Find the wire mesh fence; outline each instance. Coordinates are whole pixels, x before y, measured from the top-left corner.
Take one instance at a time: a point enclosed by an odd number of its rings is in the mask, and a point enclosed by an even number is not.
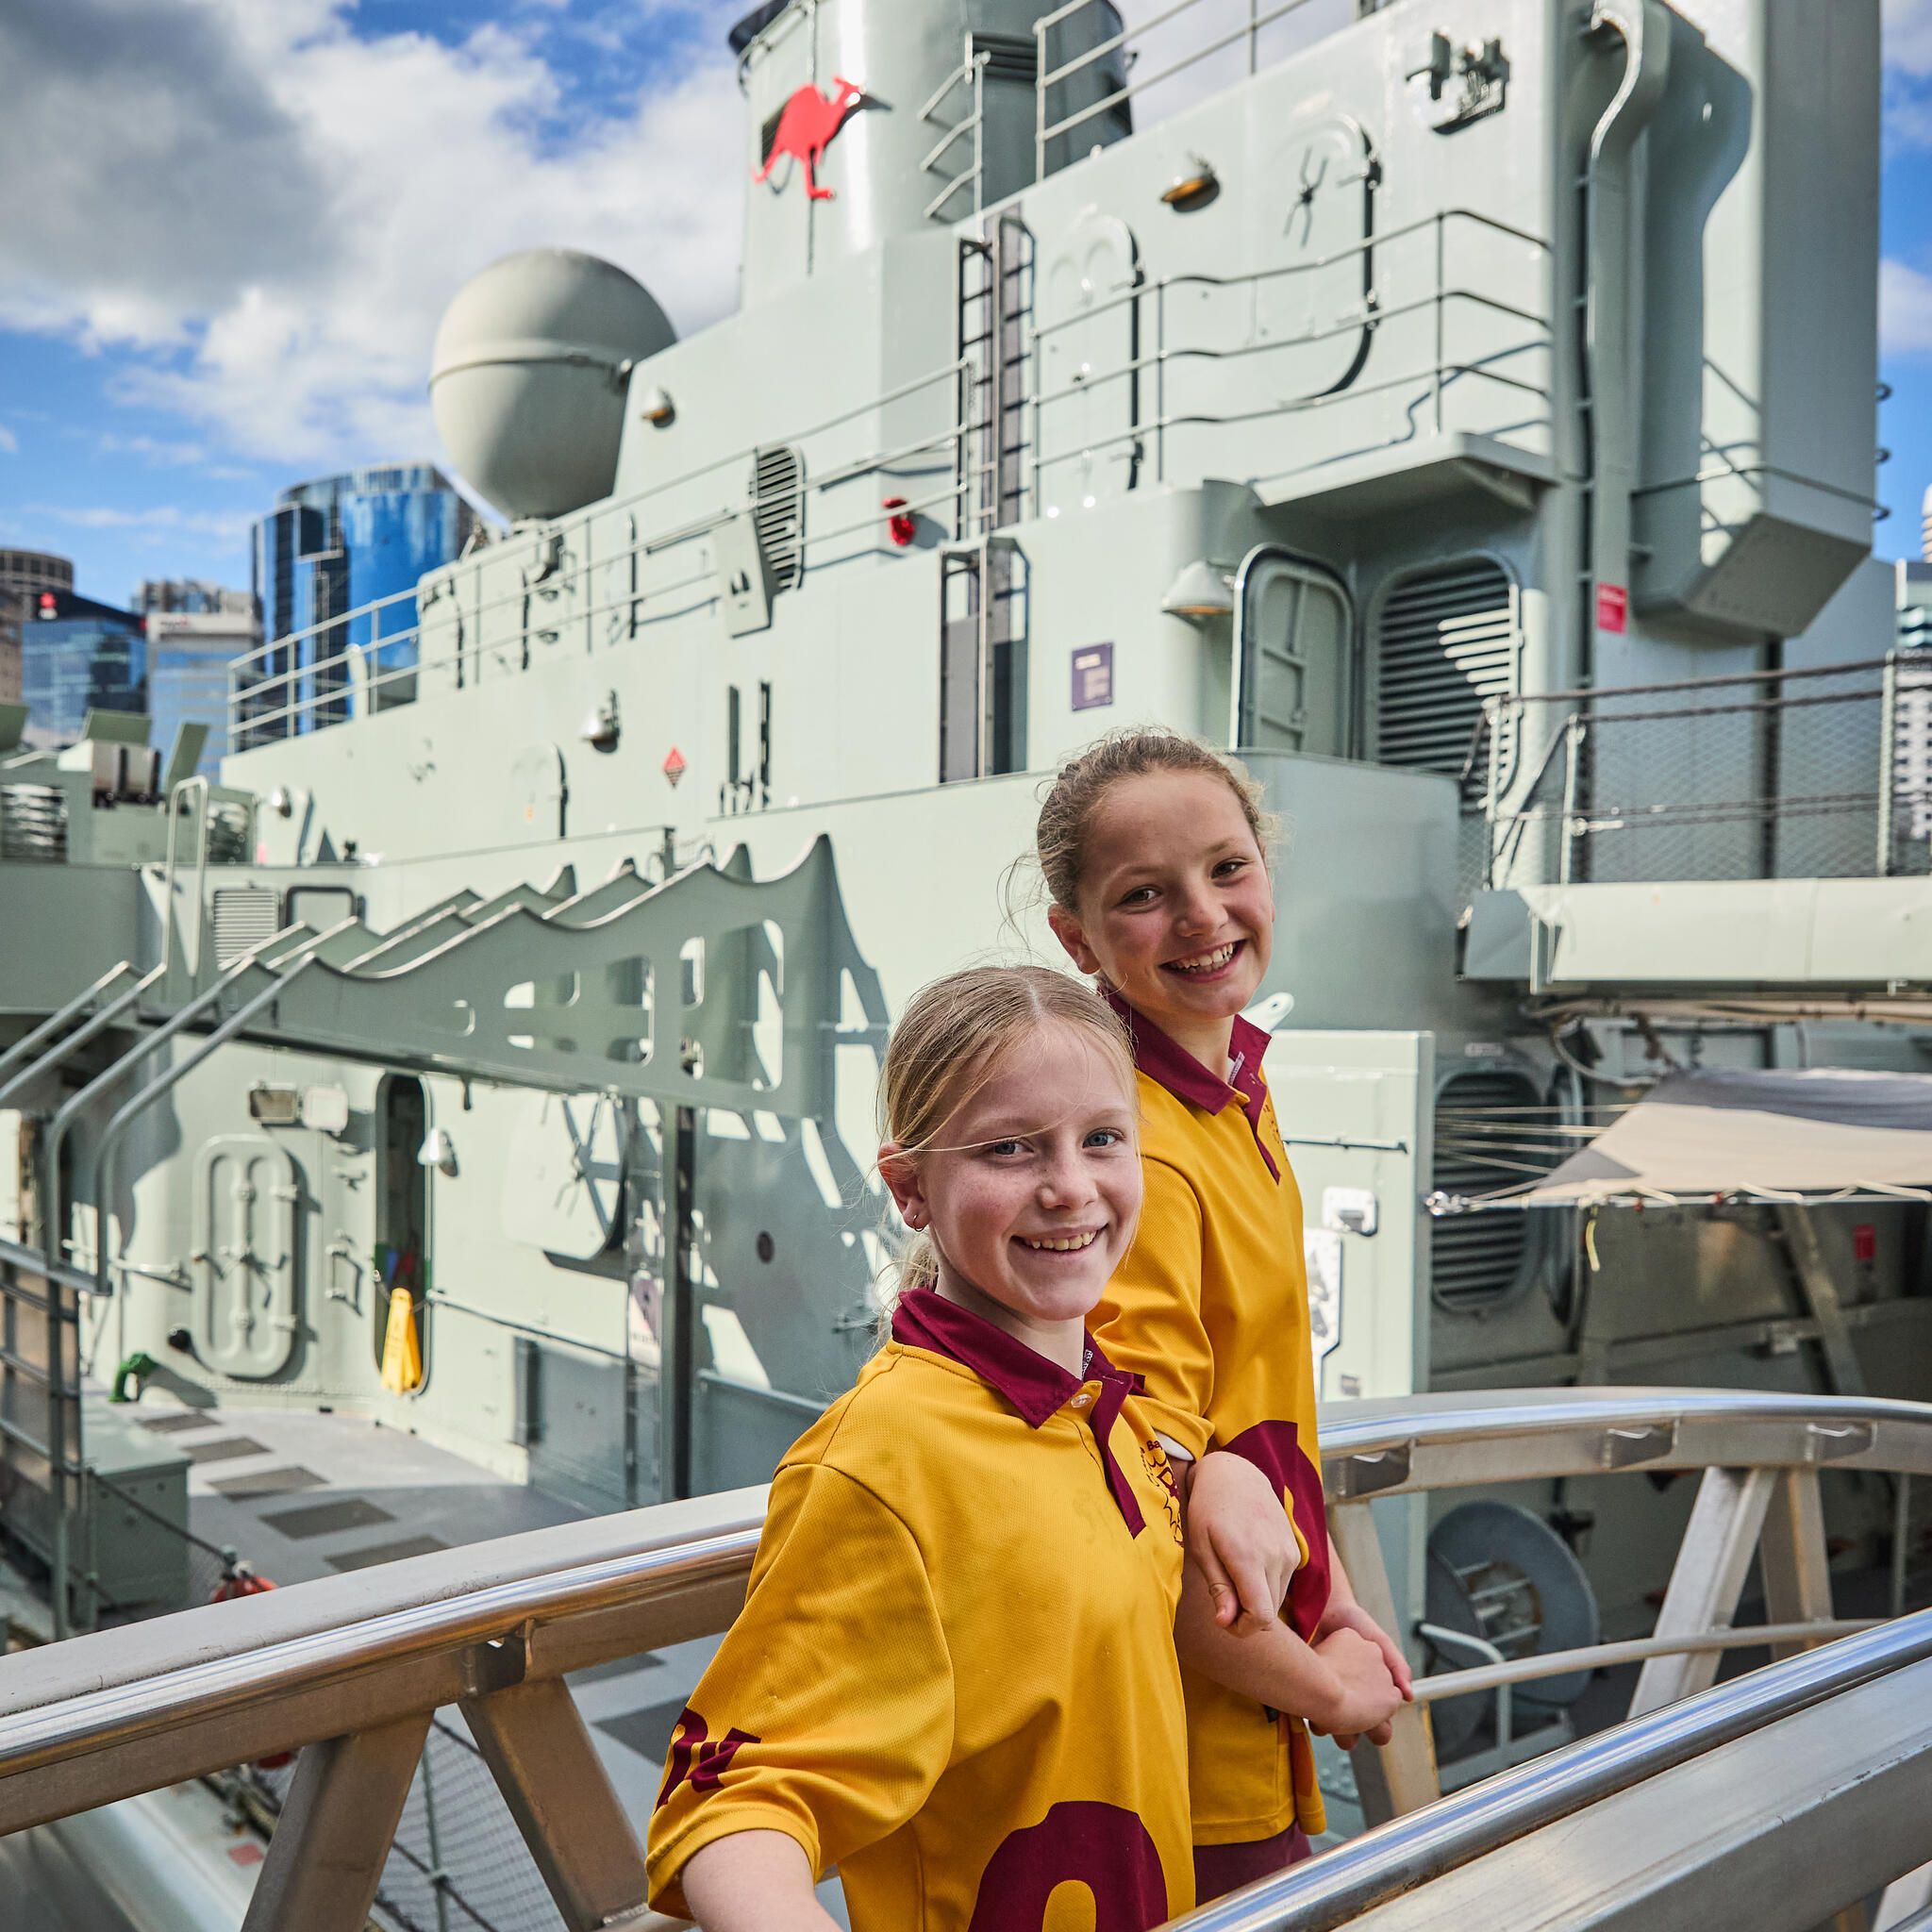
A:
[[[1477,888],[1592,881],[1677,881],[1923,875],[1932,870],[1932,651],[1820,670],[1759,673],[1677,685],[1507,698],[1487,707],[1465,769],[1471,816],[1483,829],[1464,853]]]

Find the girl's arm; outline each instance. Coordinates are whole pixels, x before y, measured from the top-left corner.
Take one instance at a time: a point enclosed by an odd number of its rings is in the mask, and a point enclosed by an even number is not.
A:
[[[1377,1646],[1353,1629],[1340,1628],[1307,1643],[1278,1619],[1246,1636],[1239,1635],[1217,1622],[1213,1602],[1199,1571],[1191,1563],[1185,1574],[1175,1624],[1175,1646],[1183,1661],[1223,1686],[1269,1707],[1301,1716],[1320,1731],[1348,1734],[1373,1733],[1404,1700]]]
[[[1374,1644],[1381,1652],[1391,1674],[1405,1701],[1413,1701],[1412,1670],[1400,1645],[1364,1610],[1356,1597],[1338,1552],[1330,1545],[1330,1589],[1327,1606],[1316,1632],[1316,1641],[1338,1629],[1350,1629]]]
[[[1300,1559],[1299,1546],[1278,1492],[1267,1475],[1245,1457],[1210,1449],[1195,1465],[1177,1465],[1185,1511],[1190,1566],[1199,1572],[1212,1604],[1215,1622],[1241,1637],[1258,1633],[1274,1624]]]
[[[683,1868],[682,1884],[686,1901],[702,1932],[837,1932],[836,1924],[815,1898],[811,1870],[804,1848],[786,1833],[770,1829],[752,1829],[711,1841],[692,1856]]]

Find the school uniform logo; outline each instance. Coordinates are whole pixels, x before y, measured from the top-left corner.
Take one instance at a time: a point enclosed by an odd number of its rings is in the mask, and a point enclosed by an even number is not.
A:
[[[1173,1537],[1176,1543],[1185,1543],[1182,1508],[1177,1481],[1166,1454],[1158,1440],[1150,1439],[1141,1443],[1141,1458],[1145,1471],[1158,1486]]]
[[[707,1722],[693,1708],[686,1707],[676,1723],[666,1759],[664,1782],[654,1809],[661,1808],[688,1778],[694,1790],[716,1790],[737,1753],[744,1744],[760,1742],[759,1738],[734,1727],[722,1740],[708,1741]]]

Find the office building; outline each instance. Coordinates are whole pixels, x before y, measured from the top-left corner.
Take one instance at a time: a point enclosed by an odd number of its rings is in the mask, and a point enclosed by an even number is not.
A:
[[[375,466],[291,487],[254,529],[253,580],[265,637],[272,641],[242,742],[258,742],[346,716],[357,704],[412,695],[416,621],[415,586],[423,575],[459,555],[478,519],[436,466],[420,463]],[[350,622],[347,615],[383,599],[395,600]],[[376,681],[367,700],[358,697],[364,675]]]
[[[262,639],[253,593],[195,580],[148,580],[138,586],[132,605],[145,619],[150,711],[154,720],[152,742],[165,749],[173,744],[181,724],[193,721],[208,727],[197,770],[211,778],[218,776],[220,760],[228,749],[228,709],[231,664],[255,650]]]
[[[21,628],[19,608],[16,599],[9,593],[0,593],[0,704],[15,703],[21,699]]]
[[[148,708],[146,625],[142,615],[83,597],[69,589],[42,588],[28,592],[22,629],[22,699],[29,708],[25,741],[39,747],[63,746],[78,740],[89,709],[144,713]]]

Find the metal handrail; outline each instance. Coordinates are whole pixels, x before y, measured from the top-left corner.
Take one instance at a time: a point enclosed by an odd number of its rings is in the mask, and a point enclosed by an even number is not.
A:
[[[490,651],[514,650],[544,627],[529,623],[494,643],[477,638],[437,658],[383,670],[364,662],[373,645],[347,641],[355,621],[408,593],[399,593],[271,640],[231,665],[230,721],[240,742],[257,743],[327,708],[346,705],[355,675],[368,697],[425,672],[456,669]],[[1186,288],[1241,289],[1311,274],[1432,230],[1438,236],[1438,288],[1411,302],[1386,305],[1353,322],[1284,342],[1262,342],[1230,350],[1183,347],[1140,355],[1074,390],[1037,393],[1030,402],[1035,416],[1058,400],[1173,362],[1232,359],[1376,327],[1453,301],[1474,303],[1535,325],[1544,335],[1503,353],[1512,355],[1547,348],[1549,321],[1477,290],[1441,285],[1441,233],[1446,223],[1465,223],[1549,254],[1548,240],[1474,208],[1453,208],[1416,218],[1317,258],[1227,276],[1188,272],[1120,291],[1068,320],[1031,330],[1033,352],[1063,327],[1086,324],[1114,308]],[[1483,363],[1442,362],[1374,385],[1354,384],[1338,393],[1225,415],[1180,414],[1140,425],[1074,452],[1036,459],[1035,470],[1117,442],[1189,425],[1227,426],[1430,381],[1439,387],[1459,375],[1484,380],[1548,403],[1548,391]],[[958,442],[974,425],[956,417],[930,435],[891,450],[871,450],[832,466],[807,486],[818,494]],[[957,357],[934,371],[792,433],[800,444],[957,377],[965,364]],[[736,504],[621,544],[599,567],[657,555],[701,536],[742,513]],[[611,516],[750,459],[749,447],[594,508],[595,517]],[[708,582],[703,573],[673,583],[640,585],[569,612],[575,625]],[[525,604],[529,587],[520,585],[465,608],[463,618],[480,625],[486,614]],[[850,524],[815,534],[815,548],[877,527],[876,508],[869,508]],[[961,477],[906,508],[915,512],[958,500],[971,481]],[[296,664],[297,646],[316,639],[343,640],[342,648],[311,662]],[[378,641],[381,646],[421,645],[421,622]],[[339,672],[343,682],[301,694],[299,683]],[[575,566],[565,584],[588,578],[589,562]],[[249,711],[248,703],[271,699],[270,708]],[[964,129],[941,137],[936,155]],[[943,85],[929,107],[950,91]]]
[[[1323,1857],[1170,1923],[1199,1932],[1328,1932],[1382,1902],[1690,1758],[1888,1674],[1932,1657],[1932,1609],[1911,1615],[1737,1679],[1509,1770],[1341,1845]]]
[[[476,1579],[466,1588],[449,1552],[147,1622],[137,1629],[89,1636],[32,1656],[0,1658],[0,1832],[19,1828],[21,1775],[117,1748],[163,1740],[173,1724],[271,1711],[276,1700],[386,1664],[441,1659],[450,1684],[476,1666],[467,1654],[498,1639],[517,1638],[517,1669],[526,1677],[549,1676],[671,1640],[640,1624],[637,1612],[656,1604],[675,1614],[679,1591],[742,1582],[756,1544],[765,1491],[747,1490],[503,1538],[460,1553]],[[1900,1470],[1932,1475],[1932,1406],[1873,1398],[1817,1398],[1749,1391],[1619,1389],[1612,1393],[1563,1390],[1464,1393],[1349,1403],[1323,1418],[1324,1477],[1333,1505],[1447,1487],[1626,1471],[1752,1466]],[[227,1761],[215,1755],[167,1759],[167,1781]],[[269,1725],[242,1756],[299,1742]],[[325,1736],[341,1714],[321,1710],[311,1736]],[[681,1619],[682,1637],[707,1634]]]

